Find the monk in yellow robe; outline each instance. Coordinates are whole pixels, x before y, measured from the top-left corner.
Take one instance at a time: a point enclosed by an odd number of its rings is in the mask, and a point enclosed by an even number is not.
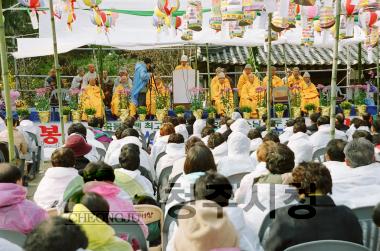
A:
[[[189,65],[188,64],[188,57],[186,55],[182,55],[180,63],[180,65],[179,65],[174,69],[177,70],[190,70],[193,68]]]
[[[223,68],[219,67],[216,70],[216,76],[213,78],[212,78],[210,86],[210,93],[211,101],[215,102],[217,94],[219,86],[219,81],[218,74],[221,72],[223,72]]]
[[[88,121],[87,120],[87,116],[84,111],[88,108],[94,108],[96,111],[95,117],[103,119],[104,115],[104,105],[103,100],[105,96],[104,96],[103,92],[99,86],[97,84],[97,80],[95,79],[90,79],[88,84],[84,89],[81,96],[81,103],[83,112],[82,115],[82,120]]]
[[[288,87],[291,88],[296,86],[300,87],[304,84],[304,80],[302,76],[301,77],[299,69],[298,67],[294,67],[292,71],[292,75],[288,78]],[[294,93],[298,91],[299,90],[295,89],[292,92]]]
[[[153,79],[149,82],[153,85],[152,86],[148,86],[148,89],[146,95],[146,102],[147,110],[148,114],[153,115],[157,114],[156,113],[156,105],[158,96],[166,97],[166,107],[169,107],[170,97],[170,93],[160,77],[157,77]]]
[[[221,72],[217,75],[218,79],[218,83],[216,87],[215,88],[215,92],[213,102],[216,106],[217,112],[219,115],[223,115],[227,112],[229,111],[233,111],[233,94],[229,80],[228,80],[223,72]]]
[[[118,117],[120,116],[120,102],[126,102],[126,104],[123,104],[125,108],[130,108],[130,103],[132,102],[128,102],[127,97],[132,87],[130,82],[127,76],[121,76],[119,84],[116,86],[112,97],[111,106],[111,110],[112,114]],[[126,98],[122,100],[123,95]]]
[[[257,101],[258,103],[256,92],[256,88],[260,86],[260,80],[252,73],[248,75],[248,81],[243,87],[242,92],[241,90],[240,108],[243,107],[249,107],[252,109],[251,116],[255,116],[256,115]]]
[[[239,80],[237,86],[238,91],[238,95],[241,99],[241,93],[245,84],[247,84],[249,81],[249,77],[248,77],[252,72],[252,66],[249,64],[247,64],[244,69],[242,74],[239,78]]]
[[[272,66],[271,68],[272,72],[272,86],[271,86],[272,88],[284,86],[284,83],[281,78],[276,75],[276,69],[277,71],[276,67]],[[268,76],[266,76],[263,80],[263,84],[266,88],[267,86],[268,80]]]
[[[316,110],[318,108],[320,104],[319,93],[314,84],[311,81],[310,76],[311,75],[307,72],[306,71],[303,77],[304,81],[302,85],[300,90],[301,92],[301,106],[303,111],[305,111],[307,110],[303,107],[307,104],[313,104],[316,106]]]

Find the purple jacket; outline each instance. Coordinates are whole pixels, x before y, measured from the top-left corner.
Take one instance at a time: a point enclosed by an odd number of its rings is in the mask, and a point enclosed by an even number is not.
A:
[[[41,208],[31,201],[26,199],[27,191],[24,187],[13,183],[0,183],[0,229],[12,230],[26,234],[33,230],[37,225],[48,217],[47,212]]]

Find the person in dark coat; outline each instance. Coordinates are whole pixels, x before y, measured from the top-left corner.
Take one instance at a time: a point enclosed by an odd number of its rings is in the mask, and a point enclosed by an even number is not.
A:
[[[358,220],[350,208],[343,206],[337,206],[329,195],[332,191],[332,180],[328,169],[323,164],[310,162],[308,163],[302,163],[292,170],[293,181],[293,185],[297,187],[298,193],[300,200],[299,204],[284,207],[273,211],[275,218],[270,228],[268,237],[264,244],[265,251],[279,251],[295,245],[312,241],[325,240],[338,240],[351,242],[363,245],[362,230]]]
[[[346,132],[349,128],[350,127],[344,124],[345,118],[343,114],[341,113],[340,113],[336,115],[336,120],[335,127],[338,131],[339,130]]]

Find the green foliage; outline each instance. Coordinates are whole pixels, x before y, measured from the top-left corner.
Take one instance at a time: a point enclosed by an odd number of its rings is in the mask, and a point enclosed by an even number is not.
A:
[[[296,93],[292,93],[291,102],[291,106],[294,107],[300,107],[301,105],[301,97],[300,92],[297,91]]]
[[[283,104],[279,103],[277,104],[276,105],[275,103],[274,108],[276,112],[281,112],[286,110],[287,108],[287,106]]]
[[[46,97],[46,95],[41,96],[37,95],[35,98],[35,107],[37,111],[50,111],[50,101],[48,97]]]
[[[156,109],[165,109],[169,107],[170,99],[170,97],[166,95],[164,95],[158,94],[156,98]]]
[[[304,107],[307,111],[316,110],[316,105],[311,103],[309,103],[304,106]]]
[[[330,102],[328,93],[324,92],[321,92],[320,97],[320,106],[325,107],[330,106]]]
[[[64,106],[62,109],[63,116],[64,115],[69,115],[71,111],[71,108],[68,106]]]
[[[28,118],[30,115],[29,109],[27,108],[19,108],[16,110],[19,117],[22,118]]]
[[[139,106],[137,109],[137,114],[147,114],[147,107],[145,106]]]
[[[251,107],[245,106],[244,106],[240,108],[241,112],[246,113],[251,113],[252,111]]]
[[[178,106],[174,107],[174,112],[177,114],[183,114],[185,111],[185,106],[181,105],[176,105]]]
[[[207,113],[210,113],[208,114],[212,113],[216,113],[217,111],[215,107],[214,106],[210,106],[206,108]]]
[[[360,89],[356,92],[355,93],[354,104],[357,105],[365,105],[366,93],[363,89]]]
[[[85,114],[88,115],[95,115],[96,113],[96,109],[94,108],[86,108],[85,110]]]
[[[349,101],[345,101],[341,103],[340,106],[343,110],[350,110],[352,106],[352,105]]]

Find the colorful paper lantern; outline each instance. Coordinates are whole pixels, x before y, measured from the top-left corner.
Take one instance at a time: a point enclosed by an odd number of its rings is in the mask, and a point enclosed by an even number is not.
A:
[[[29,8],[34,9],[35,9],[41,6],[41,4],[40,0],[19,0],[18,2],[22,5]]]
[[[242,1],[240,0],[222,0],[221,4],[222,20],[225,21],[233,21],[240,20],[243,18],[243,14]]]
[[[243,10],[243,17],[240,21],[239,19],[239,25],[241,26],[245,26],[252,25],[254,20],[256,16],[256,13],[253,6],[253,0],[243,0],[242,6]]]
[[[176,17],[175,18],[175,29],[178,29],[182,24],[182,19],[178,16]]]
[[[221,0],[212,0],[211,4],[211,16],[209,22],[210,28],[215,30],[220,32],[222,23],[221,4]]]
[[[313,21],[309,19],[310,20],[308,20],[302,24],[302,31],[301,44],[308,47],[313,45],[314,43],[314,32]]]
[[[103,25],[106,23],[107,19],[107,14],[106,16],[105,12],[101,11],[97,10],[99,11],[94,10],[93,12],[93,16],[91,18],[91,22],[95,25],[99,27],[105,26]]]
[[[72,30],[72,25],[74,21],[75,23],[76,17],[75,13],[71,11],[72,12],[69,12],[67,20],[67,23],[69,30]]]
[[[253,10],[258,11],[260,11],[264,9],[264,0],[253,0],[253,4],[252,6]]]
[[[231,21],[233,22],[229,22],[229,35],[231,39],[234,38],[243,38],[245,32],[245,28],[242,26],[240,26],[238,21]]]
[[[356,10],[356,5],[352,4],[352,0],[343,0],[341,3],[341,11],[342,13],[340,14],[350,16],[354,14]]]
[[[297,7],[293,0],[290,0],[289,2],[288,19],[289,28],[295,28],[296,26]]]
[[[314,27],[314,31],[319,33],[323,31],[322,30],[320,24],[320,20],[315,20],[313,23]]]
[[[172,13],[173,13],[179,9],[180,5],[180,4],[179,0],[157,0],[157,6],[160,11],[164,13],[168,16],[172,15]]]
[[[286,17],[281,17],[278,12],[274,12],[274,14],[272,20],[271,26],[274,31],[279,32],[280,32],[288,28],[289,27],[288,18]]]
[[[189,0],[188,3],[188,5],[186,11],[186,18],[188,25],[188,29],[196,31],[201,31],[202,29],[202,21],[203,17],[202,8],[202,4],[200,0]]]
[[[368,47],[373,48],[377,46],[379,39],[379,29],[377,26],[373,26],[365,30],[366,36],[364,44],[365,47],[370,48]]]
[[[314,6],[316,1],[317,0],[294,0],[295,3],[303,6]]]
[[[91,8],[95,8],[99,6],[101,4],[102,0],[83,0],[83,3],[87,6]]]
[[[377,13],[373,11],[363,11],[359,13],[359,18],[360,22],[359,22],[362,28],[372,27],[377,21],[378,17]]]
[[[320,25],[321,29],[328,29],[332,27],[335,23],[334,10],[332,6],[322,6],[320,9]]]

